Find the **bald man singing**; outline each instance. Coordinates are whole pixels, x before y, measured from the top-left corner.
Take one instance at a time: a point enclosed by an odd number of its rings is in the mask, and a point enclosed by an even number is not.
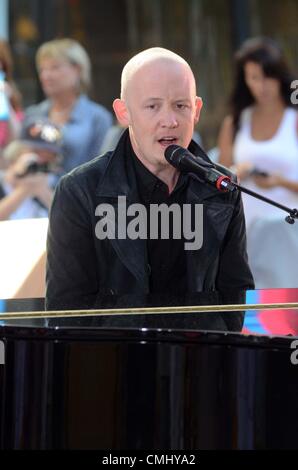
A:
[[[195,125],[199,120],[203,100],[197,96],[195,77],[188,63],[174,52],[161,48],[152,48],[143,51],[131,58],[124,68],[121,77],[121,95],[112,104],[119,123],[126,129],[114,151],[106,153],[75,169],[61,179],[56,191],[50,215],[47,251],[47,282],[46,309],[84,309],[102,307],[105,298],[121,300],[119,306],[133,305],[133,299],[168,298],[172,305],[174,298],[191,296],[200,292],[221,292],[253,288],[253,279],[247,262],[245,225],[241,200],[237,193],[220,192],[189,173],[181,173],[165,159],[165,149],[174,144],[189,149],[194,156],[198,155],[198,146],[192,139]],[[243,317],[237,316],[227,319],[214,315],[211,327],[220,330],[241,330]]]

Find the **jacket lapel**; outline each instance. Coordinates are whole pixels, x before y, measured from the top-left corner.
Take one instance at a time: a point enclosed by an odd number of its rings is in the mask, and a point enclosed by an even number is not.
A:
[[[218,267],[219,254],[218,249],[221,245],[223,241],[230,221],[233,213],[233,204],[229,202],[227,194],[218,192],[218,190],[191,176],[188,188],[187,197],[187,203],[192,204],[203,204],[203,243],[200,249],[187,252],[188,291],[202,291],[208,286],[209,291],[211,286],[215,289],[214,281]]]
[[[96,189],[97,204],[108,203],[113,207],[115,215],[115,238],[110,241],[117,255],[121,261],[135,277],[141,285],[144,292],[149,292],[149,275],[147,253],[147,245],[146,240],[137,238],[133,240],[128,237],[126,232],[127,226],[127,218],[126,208],[131,204],[140,202],[137,189],[136,177],[126,151],[126,144],[128,136],[128,131],[125,131],[121,137],[118,145],[112,155],[105,172],[99,182]],[[120,200],[118,196],[122,196]],[[117,236],[120,232],[120,237]]]

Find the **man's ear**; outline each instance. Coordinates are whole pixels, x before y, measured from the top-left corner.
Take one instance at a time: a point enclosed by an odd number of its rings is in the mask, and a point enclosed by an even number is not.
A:
[[[128,111],[124,100],[118,98],[114,100],[113,104],[113,108],[118,121],[122,127],[128,127],[130,122],[129,116],[129,112]]]
[[[195,112],[195,124],[198,123],[200,117],[200,113],[203,105],[203,102],[201,97],[196,97],[196,101],[195,106],[196,107]]]

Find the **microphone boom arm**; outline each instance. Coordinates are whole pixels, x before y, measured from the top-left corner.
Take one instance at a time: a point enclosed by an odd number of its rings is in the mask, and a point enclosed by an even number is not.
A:
[[[181,171],[190,173],[217,188],[217,190],[224,192],[231,192],[236,189],[284,211],[289,214],[285,219],[286,222],[293,225],[298,218],[298,211],[296,208],[292,209],[255,192],[238,184],[237,180],[237,176],[228,169],[219,164],[213,163],[208,156],[200,146],[196,145],[199,155],[193,155],[189,150],[177,145],[171,145],[165,149],[165,159],[172,165]]]
[[[249,195],[278,208],[288,213],[289,215],[284,220],[290,224],[294,224],[295,223],[295,219],[298,219],[298,211],[296,208],[292,209],[279,203],[272,200],[253,191],[240,185],[236,182],[230,181],[231,184],[237,189]]]

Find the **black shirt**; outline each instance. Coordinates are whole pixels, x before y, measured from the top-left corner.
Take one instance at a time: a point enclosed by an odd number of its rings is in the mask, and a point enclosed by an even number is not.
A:
[[[148,170],[136,156],[129,144],[129,150],[130,158],[132,158],[137,180],[138,190],[141,203],[145,206],[147,213],[147,248],[150,277],[150,293],[167,293],[170,291],[177,293],[184,293],[187,286],[187,282],[186,253],[184,247],[185,241],[183,237],[182,223],[183,219],[182,214],[182,206],[186,199],[186,193],[188,176],[180,174],[179,178],[175,187],[171,194],[169,194],[168,186],[162,181]],[[150,224],[152,224],[152,219],[150,222],[150,204],[161,204],[163,203],[169,206],[175,203],[181,207],[181,239],[173,239],[173,218],[171,212],[169,212],[169,238],[161,239],[161,217],[158,225],[159,231],[157,239],[150,239]]]

